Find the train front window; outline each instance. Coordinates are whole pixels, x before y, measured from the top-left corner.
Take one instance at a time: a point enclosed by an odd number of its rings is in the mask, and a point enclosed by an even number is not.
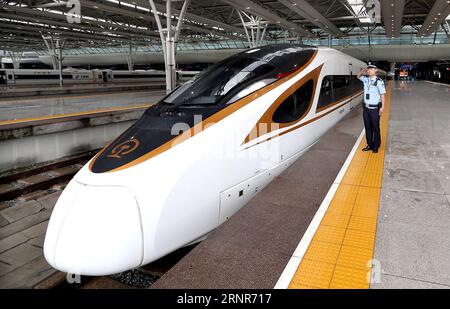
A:
[[[266,86],[270,84],[275,81],[277,80],[272,78],[270,79],[266,79],[257,81],[244,88],[237,93],[232,99],[227,102],[227,104],[229,104],[233,103],[242,98]]]
[[[267,74],[275,70],[273,66],[259,59],[250,57],[233,57],[217,64],[193,80],[181,86],[166,97],[163,101],[165,103],[179,105],[192,105],[215,104],[221,99],[226,96],[234,93],[250,83],[262,78]]]

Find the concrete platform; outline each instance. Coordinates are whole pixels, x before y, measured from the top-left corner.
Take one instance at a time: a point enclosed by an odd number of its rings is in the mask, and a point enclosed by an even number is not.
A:
[[[90,151],[101,148],[110,141],[118,136],[138,119],[149,105],[145,104],[126,107],[122,107],[59,115],[20,119],[0,122],[0,174],[9,170],[24,167]]]
[[[156,103],[161,98],[165,95],[165,90],[153,90],[149,91],[126,91],[110,93],[79,95],[64,95],[45,97],[38,97],[26,99],[16,98],[0,99],[0,121],[48,116],[77,113],[102,109],[118,107],[131,106]]]
[[[379,262],[381,274],[378,282],[371,282],[371,288],[450,288],[450,117],[450,86],[420,82],[403,82],[395,83],[391,112],[380,202],[374,257]]]
[[[52,95],[75,94],[97,93],[106,92],[129,91],[152,90],[164,89],[166,85],[159,82],[135,82],[133,83],[116,83],[94,84],[70,84],[61,86],[57,85],[22,86],[11,85],[7,86],[4,85],[0,86],[0,99],[5,98],[12,98],[34,96],[47,96]]]
[[[93,94],[81,96],[67,96],[39,97],[31,99],[6,99],[0,100],[0,173],[12,169],[52,160],[100,148],[119,135],[139,118],[146,109],[165,95],[165,91],[155,90],[156,91],[121,92],[110,94]]]

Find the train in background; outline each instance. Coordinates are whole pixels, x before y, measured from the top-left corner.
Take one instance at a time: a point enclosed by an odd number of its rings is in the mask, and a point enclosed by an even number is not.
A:
[[[63,70],[62,75],[64,84],[94,84],[150,82],[157,84],[165,85],[165,72],[157,70],[138,70],[132,71],[122,70],[100,69],[88,70],[68,68]],[[23,69],[0,69],[0,84],[19,86],[26,85],[55,85],[59,84],[60,78],[60,74],[59,70]],[[177,70],[177,80],[181,83],[191,79],[200,71],[185,71]]]

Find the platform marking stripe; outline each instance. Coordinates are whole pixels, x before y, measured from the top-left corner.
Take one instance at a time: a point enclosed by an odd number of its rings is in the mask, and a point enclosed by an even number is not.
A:
[[[291,258],[284,270],[274,288],[277,289],[287,289],[303,257],[327,210],[339,186],[339,184],[343,178],[355,154],[364,135],[364,129],[363,129],[353,147],[350,153],[324,199],[315,215],[302,238],[300,241]]]
[[[368,262],[372,257],[374,248],[377,218],[381,188],[382,175],[389,117],[390,101],[392,90],[392,82],[388,87],[384,117],[381,118],[382,144],[378,155],[357,151],[363,148],[362,140],[365,134],[363,130],[325,198],[274,288],[280,289],[285,288],[369,288],[368,276],[372,268]]]
[[[151,107],[152,103],[142,104],[126,106],[121,107],[117,107],[102,109],[93,110],[74,113],[62,114],[51,115],[38,117],[16,119],[12,120],[8,120],[0,121],[0,126],[14,124],[30,122],[56,119],[63,118],[67,118],[79,116],[85,116],[90,115],[94,116],[97,114],[112,112],[121,111],[131,111]]]

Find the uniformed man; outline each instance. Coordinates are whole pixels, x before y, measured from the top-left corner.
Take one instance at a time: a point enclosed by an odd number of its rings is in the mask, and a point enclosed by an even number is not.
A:
[[[357,77],[364,83],[364,109],[363,116],[366,135],[367,146],[362,151],[373,151],[373,153],[377,153],[381,143],[380,128],[380,118],[384,110],[385,102],[385,94],[386,92],[384,82],[383,80],[377,77],[377,67],[369,62],[367,69],[361,69]]]

